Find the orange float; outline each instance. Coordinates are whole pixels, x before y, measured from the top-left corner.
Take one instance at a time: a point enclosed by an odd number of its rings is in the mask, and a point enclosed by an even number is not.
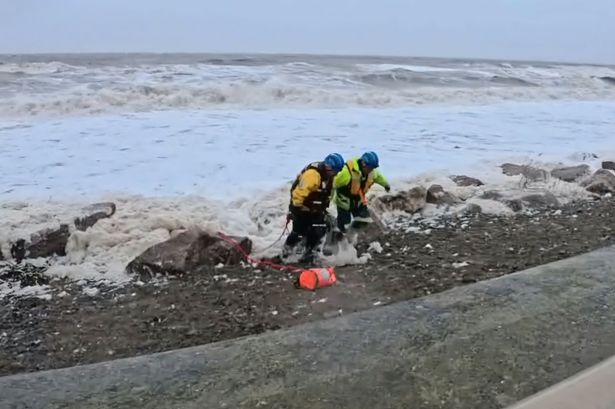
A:
[[[334,267],[329,267],[325,268],[315,268],[304,270],[299,274],[297,285],[300,288],[313,291],[319,288],[327,287],[333,285],[337,280]]]

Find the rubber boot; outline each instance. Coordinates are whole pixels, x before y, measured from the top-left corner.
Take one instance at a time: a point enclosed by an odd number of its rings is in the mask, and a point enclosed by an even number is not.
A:
[[[306,251],[303,256],[299,259],[299,263],[306,264],[313,264],[316,258],[316,255],[314,251],[313,250],[311,251]]]

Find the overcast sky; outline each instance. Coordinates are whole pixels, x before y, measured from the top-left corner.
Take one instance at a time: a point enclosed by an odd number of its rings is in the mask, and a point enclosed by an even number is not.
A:
[[[301,0],[0,0],[0,53],[69,52],[225,52],[361,54],[555,60],[578,62],[615,63],[615,0]]]

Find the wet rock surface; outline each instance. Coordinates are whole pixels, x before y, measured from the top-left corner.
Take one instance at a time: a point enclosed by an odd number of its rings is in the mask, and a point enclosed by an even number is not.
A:
[[[456,185],[461,187],[476,186],[481,186],[485,184],[480,180],[479,179],[463,175],[454,175],[450,177],[455,183]]]
[[[127,267],[128,272],[138,275],[142,280],[147,280],[159,274],[167,274],[180,275],[196,271],[200,267],[207,266],[212,267],[218,264],[229,265],[235,265],[244,259],[244,254],[250,254],[252,247],[252,242],[246,237],[229,237],[227,241],[215,235],[206,232],[195,230],[188,230],[164,242],[154,245],[132,261]]]
[[[501,165],[502,173],[508,176],[516,176],[521,175],[526,178],[530,181],[542,181],[546,180],[548,175],[547,171],[527,165],[521,165],[506,163]]]
[[[611,194],[615,192],[615,173],[612,171],[604,169],[600,169],[592,175],[590,179],[585,182],[586,190],[592,193],[600,195]]]
[[[439,206],[446,205],[451,206],[457,204],[462,201],[454,195],[449,192],[445,191],[441,185],[435,184],[431,185],[427,191],[426,202],[432,204]]]
[[[62,223],[55,227],[49,228],[32,233],[28,239],[19,237],[13,238],[10,249],[11,258],[18,263],[27,258],[49,258],[55,256],[66,256],[66,248],[71,232],[72,226],[68,223]],[[116,205],[111,202],[93,204],[83,209],[84,216],[77,217],[72,221],[74,228],[80,231],[84,231],[93,226],[101,219],[112,217],[116,211]],[[0,251],[0,260],[4,259]]]
[[[537,193],[523,196],[520,200],[526,206],[533,209],[558,208],[560,205],[559,201],[552,193],[546,192],[541,193]]]
[[[61,224],[57,229],[49,229],[38,232],[31,236],[30,242],[26,247],[26,256],[29,258],[50,257],[54,255],[62,256],[66,255],[66,245],[70,236],[69,227],[67,224]]]
[[[424,187],[420,186],[394,195],[386,195],[376,198],[376,205],[380,210],[387,211],[395,210],[413,214],[424,208],[427,202],[427,198],[428,192]]]
[[[590,172],[590,166],[583,164],[578,166],[558,168],[551,170],[551,176],[558,179],[568,182],[574,182],[589,174]]]
[[[602,169],[612,170],[615,171],[615,161],[603,161],[601,165]]]
[[[91,227],[95,225],[99,220],[111,217],[115,214],[116,210],[116,205],[111,202],[107,202],[103,203],[98,203],[91,205],[84,209],[84,215],[80,217],[74,218],[74,224],[77,230],[84,231]]]

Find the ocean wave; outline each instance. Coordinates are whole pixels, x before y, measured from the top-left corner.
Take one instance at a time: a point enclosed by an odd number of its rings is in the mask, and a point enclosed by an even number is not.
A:
[[[513,76],[489,75],[486,73],[459,71],[444,71],[446,75],[441,71],[432,71],[422,70],[418,71],[402,68],[394,68],[394,69],[361,75],[357,77],[358,80],[367,84],[379,86],[436,86],[483,87],[491,85],[518,86],[537,86],[537,84],[525,79]]]
[[[310,107],[332,108],[358,106],[378,107],[450,103],[461,104],[488,103],[513,100],[592,99],[615,99],[615,89],[604,84],[615,84],[615,69],[611,67],[591,66],[539,66],[478,62],[471,63],[443,62],[434,65],[382,63],[339,62],[321,57],[317,62],[306,59],[293,60],[288,57],[243,58],[239,57],[206,58],[190,63],[138,63],[137,56],[134,63],[96,64],[57,61],[43,62],[6,62],[0,66],[0,118],[37,115],[52,115],[93,114],[109,112],[133,112],[178,109]]]
[[[9,118],[40,115],[44,116],[128,112],[143,112],[176,109],[193,109],[244,108],[251,109],[284,108],[395,107],[430,104],[477,104],[510,101],[525,101],[563,99],[590,100],[615,98],[615,92],[612,87],[605,88],[583,89],[563,87],[542,88],[520,81],[519,85],[513,88],[504,85],[481,88],[431,86],[399,88],[391,91],[383,87],[351,89],[317,88],[307,85],[296,85],[276,83],[230,83],[198,87],[178,86],[171,84],[161,84],[105,87],[98,84],[91,84],[74,92],[16,96],[0,100],[0,117]]]
[[[355,78],[359,81],[370,85],[381,86],[393,86],[406,85],[410,86],[415,85],[430,85],[434,86],[441,85],[447,82],[447,78],[436,74],[421,72],[417,72],[402,68],[395,68],[390,70],[379,72],[360,75]]]
[[[513,77],[509,77],[493,76],[489,81],[495,84],[505,85],[518,86],[538,86],[538,84],[533,83],[527,80],[520,78]]]
[[[37,75],[52,74],[78,70],[81,68],[79,67],[55,61],[53,62],[38,62],[14,64],[9,64],[7,63],[0,65],[0,73],[6,73],[30,75]]]

